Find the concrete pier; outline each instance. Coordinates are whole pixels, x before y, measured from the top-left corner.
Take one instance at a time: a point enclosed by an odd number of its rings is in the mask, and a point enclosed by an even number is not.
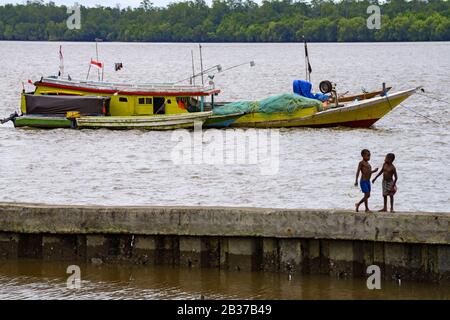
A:
[[[0,203],[0,259],[16,259],[25,258],[72,261],[86,261],[94,263],[119,263],[176,265],[197,268],[201,267],[220,268],[231,270],[261,270],[275,272],[326,274],[342,277],[357,277],[366,276],[366,267],[373,264],[380,266],[384,279],[399,278],[440,282],[450,282],[450,213],[423,213],[419,212],[391,213],[357,213],[348,211],[207,207],[135,207],[69,206],[8,203]]]

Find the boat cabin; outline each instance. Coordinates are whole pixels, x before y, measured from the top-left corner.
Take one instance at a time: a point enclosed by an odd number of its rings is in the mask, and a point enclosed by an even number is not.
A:
[[[205,98],[210,97],[212,107],[214,104],[214,97],[220,93],[220,90],[212,87],[207,87],[187,85],[159,84],[122,84],[99,82],[66,80],[51,77],[44,78],[34,83],[35,87],[34,95],[84,96],[92,96],[109,97],[110,101],[108,107],[105,111],[105,115],[110,116],[142,116],[179,114],[191,112],[200,112],[205,110]],[[27,114],[25,98],[23,96],[21,109],[23,113]]]

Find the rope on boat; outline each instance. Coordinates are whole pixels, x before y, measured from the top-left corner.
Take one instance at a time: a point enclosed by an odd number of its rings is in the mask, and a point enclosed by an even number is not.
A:
[[[415,93],[425,97],[436,100],[437,101],[445,103],[450,105],[450,102],[448,101],[443,100],[429,95],[425,94],[425,90],[422,88],[420,89],[422,93],[418,92]]]
[[[10,121],[12,121],[17,117],[19,116],[17,112],[12,113],[9,117],[2,119],[0,119],[0,124],[4,124]]]
[[[418,115],[435,123],[440,124],[441,124],[441,123],[426,116],[421,114],[421,113],[418,112],[413,110],[402,104],[398,104],[403,107],[407,110],[412,112]]]
[[[409,108],[401,103],[399,105],[403,107],[407,110],[416,114],[426,119],[438,124],[442,124],[441,123],[426,116],[420,113]],[[386,93],[385,91],[385,96],[388,103],[392,111],[393,108],[388,97],[387,91]],[[424,92],[424,90],[422,87],[421,90],[422,91]]]

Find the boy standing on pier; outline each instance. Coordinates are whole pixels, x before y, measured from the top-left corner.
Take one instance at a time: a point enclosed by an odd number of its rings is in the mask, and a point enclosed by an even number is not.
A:
[[[356,212],[360,211],[359,210],[359,206],[363,203],[365,204],[365,212],[371,212],[368,206],[368,200],[370,196],[371,188],[370,179],[372,174],[379,170],[377,168],[373,171],[369,163],[370,157],[370,151],[366,149],[361,150],[361,155],[363,159],[359,162],[356,175],[355,186],[359,185],[358,184],[358,178],[361,171],[361,177],[360,184],[361,190],[364,194],[364,196],[359,202],[355,204]]]
[[[372,181],[373,184],[379,176],[383,173],[382,189],[383,191],[384,205],[383,209],[379,210],[381,212],[387,212],[387,196],[391,197],[390,198],[390,212],[394,212],[393,206],[394,204],[394,194],[397,192],[396,183],[398,179],[396,168],[393,164],[393,162],[395,159],[395,155],[392,153],[388,153],[385,158],[385,161],[381,170],[375,177]]]

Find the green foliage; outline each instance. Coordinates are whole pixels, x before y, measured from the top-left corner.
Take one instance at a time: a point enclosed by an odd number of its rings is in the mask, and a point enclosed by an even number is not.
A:
[[[295,2],[291,0],[265,0],[259,5],[251,0],[213,0],[209,7],[204,0],[195,0],[171,3],[165,8],[155,7],[151,0],[143,0],[138,8],[81,7],[81,30],[71,30],[67,28],[66,21],[69,16],[66,6],[56,6],[53,2],[29,1],[25,4],[13,5],[9,4],[0,6],[0,40],[94,41],[96,37],[109,41],[142,41],[155,42],[159,41],[202,42],[278,42],[301,41],[303,35],[310,41],[323,42],[346,41],[450,41],[450,0],[388,0],[380,3],[376,0],[341,0],[337,2],[330,0],[316,0]],[[381,30],[371,30],[367,28],[367,7],[372,4],[378,4],[381,9]]]

